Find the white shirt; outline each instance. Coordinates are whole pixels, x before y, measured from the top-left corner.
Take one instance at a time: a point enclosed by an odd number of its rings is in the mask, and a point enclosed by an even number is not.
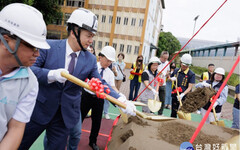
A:
[[[68,43],[68,40],[66,40],[66,47],[65,62],[65,69],[68,70],[68,67],[71,60],[71,58],[70,54],[74,52]],[[80,53],[80,51],[76,51],[78,52],[75,52],[77,56],[75,59],[75,66],[76,68],[77,59]]]
[[[114,74],[109,67],[108,67],[104,69],[103,74],[103,78],[108,84],[108,85],[112,86],[116,86],[115,85],[114,79],[115,81],[114,76]],[[101,67],[100,62],[97,63],[97,64],[99,75],[101,71],[102,69],[102,65]],[[86,89],[83,89],[86,91],[91,94],[95,94],[94,93]]]
[[[37,86],[33,88],[27,96],[19,100],[18,104],[17,105],[15,113],[14,113],[12,118],[20,122],[26,123],[30,121],[30,118],[31,116],[35,105],[38,92],[38,86]],[[18,68],[16,69],[10,73],[2,76],[1,78],[8,78],[13,76],[18,72],[20,68]]]
[[[169,65],[162,71],[162,75],[161,73],[160,77],[163,78],[164,81],[163,86],[167,85],[166,84],[166,75],[169,70],[170,72],[170,68]],[[161,61],[160,59],[161,64],[158,66],[158,72],[160,72],[168,63],[168,61],[164,62],[165,63],[161,62]]]
[[[71,55],[70,57],[71,53],[72,53],[74,52],[70,46],[68,42],[68,40],[66,40],[66,49],[65,60],[65,64],[64,69],[68,70],[68,67],[71,60]],[[49,71],[48,76],[48,82],[49,84],[55,81],[55,79],[53,75],[53,71],[51,71],[53,70]],[[75,59],[75,64],[74,69],[76,66],[77,60],[80,53],[80,51],[76,51],[78,52],[75,52],[77,56]]]

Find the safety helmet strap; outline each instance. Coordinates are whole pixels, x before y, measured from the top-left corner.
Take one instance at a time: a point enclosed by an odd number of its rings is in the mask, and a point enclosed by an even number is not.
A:
[[[16,43],[15,46],[14,51],[10,48],[7,42],[4,38],[0,32],[0,38],[3,43],[6,47],[9,52],[14,55],[14,56],[16,60],[20,66],[24,66],[23,65],[20,60],[18,56],[17,55],[17,51],[19,47],[21,40],[18,36],[16,39]]]
[[[80,38],[81,30],[82,28],[78,26],[77,25],[78,29],[78,33],[77,35],[74,27],[76,25],[71,24],[70,27],[74,34],[81,49],[81,50],[86,51],[86,49],[82,46]]]

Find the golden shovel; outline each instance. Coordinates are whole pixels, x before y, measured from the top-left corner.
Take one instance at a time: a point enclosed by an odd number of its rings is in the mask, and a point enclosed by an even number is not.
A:
[[[179,109],[177,113],[178,115],[178,116],[180,119],[191,120],[191,113],[184,113],[184,112],[180,110]],[[176,87],[175,85],[177,93],[177,97],[179,101],[180,105],[180,107],[182,107],[182,103],[179,93],[177,85],[177,79],[176,82]]]
[[[163,102],[161,102],[157,100],[156,100],[158,95],[156,93],[154,100],[152,99],[148,99],[148,109],[149,107],[150,111],[155,112],[159,111],[161,107],[162,103]],[[156,91],[160,90],[159,89],[159,82],[158,82]]]
[[[63,71],[61,72],[61,76],[65,77],[68,80],[74,83],[95,93],[95,91],[93,91],[87,83],[79,79],[74,76]],[[161,116],[148,116],[145,114],[139,111],[136,111],[136,115],[137,115],[143,118],[151,120],[160,121],[164,121],[176,119],[176,118],[167,117]],[[126,109],[126,104],[123,103],[119,101],[115,98],[105,93],[100,93],[103,94],[107,97],[105,99],[125,109]],[[127,118],[127,120],[125,119],[127,122],[128,120]]]
[[[225,127],[225,124],[223,120],[218,120],[216,114],[215,108],[214,107],[212,108],[215,120],[214,122],[210,122],[210,124],[217,125],[218,126]]]

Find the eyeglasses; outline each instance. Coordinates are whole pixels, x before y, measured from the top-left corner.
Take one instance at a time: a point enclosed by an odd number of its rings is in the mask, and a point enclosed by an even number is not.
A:
[[[144,60],[138,60],[138,62],[142,62]]]
[[[20,43],[21,43],[27,47],[31,49],[35,52],[37,52],[39,49],[26,42],[23,40],[21,40]],[[9,35],[9,37],[15,40],[17,39],[17,36],[13,35]]]
[[[26,42],[22,40],[21,40],[20,44],[21,43],[25,46],[31,49],[35,52],[37,52],[39,49]]]

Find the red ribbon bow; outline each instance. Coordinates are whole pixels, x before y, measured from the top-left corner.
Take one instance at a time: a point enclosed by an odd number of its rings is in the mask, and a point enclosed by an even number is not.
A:
[[[97,78],[92,78],[88,83],[91,89],[91,90],[96,92],[96,96],[99,98],[104,99],[106,98],[106,95],[102,93],[104,93],[104,89],[106,86],[107,90],[106,88],[106,93],[109,94],[110,92],[110,90],[107,85],[103,85],[101,81]]]
[[[182,88],[180,87],[178,87],[178,88],[172,91],[171,93],[174,94],[178,92],[176,91],[181,92],[182,92]]]

